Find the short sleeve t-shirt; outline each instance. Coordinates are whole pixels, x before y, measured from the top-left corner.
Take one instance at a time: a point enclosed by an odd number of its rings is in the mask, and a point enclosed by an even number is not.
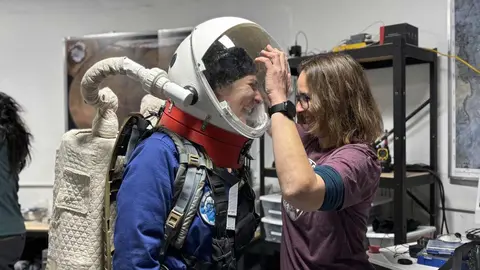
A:
[[[337,171],[341,177],[344,185],[344,201],[340,210],[303,212],[283,201],[283,224],[281,254],[281,269],[286,270],[315,269],[343,270],[352,269],[361,270],[374,268],[368,261],[368,257],[365,251],[364,244],[367,228],[367,222],[371,205],[380,180],[381,167],[372,148],[366,144],[349,144],[336,149],[321,149],[317,139],[310,137],[301,126],[297,126],[308,156],[313,166],[327,165]]]

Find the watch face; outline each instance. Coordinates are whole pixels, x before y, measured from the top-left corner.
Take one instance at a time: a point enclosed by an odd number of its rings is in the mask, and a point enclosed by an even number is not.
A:
[[[288,116],[292,118],[296,116],[296,110],[295,106],[291,101],[287,101],[286,103],[286,107]]]

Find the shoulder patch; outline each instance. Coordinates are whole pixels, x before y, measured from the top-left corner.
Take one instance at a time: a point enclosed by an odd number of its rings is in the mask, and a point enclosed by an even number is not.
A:
[[[210,191],[208,190],[203,194],[200,202],[198,208],[198,212],[203,221],[209,225],[214,226],[215,224],[215,218],[216,214],[215,203]]]

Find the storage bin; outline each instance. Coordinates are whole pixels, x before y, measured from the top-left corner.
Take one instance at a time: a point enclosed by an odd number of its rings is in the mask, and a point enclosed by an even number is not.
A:
[[[266,217],[270,217],[276,219],[281,219],[282,211],[281,194],[268,194],[270,195],[266,195],[260,196],[260,200],[263,208],[265,218]]]
[[[421,255],[420,253],[417,259],[417,263],[422,265],[431,266],[437,268],[439,268],[443,266],[447,261],[450,257],[446,257],[446,258],[438,256],[433,256],[426,253],[422,253]],[[464,261],[461,265],[461,270],[469,270],[468,264]]]
[[[260,220],[262,221],[265,232],[265,240],[269,242],[281,243],[282,229],[282,220],[280,219],[276,219],[269,217],[264,217]]]
[[[369,226],[366,235],[369,241],[369,245],[374,245],[382,247],[389,247],[394,246],[394,234],[392,233],[388,234],[384,233],[374,233],[372,226]],[[432,226],[418,226],[417,230],[407,233],[407,242],[415,242],[422,237],[433,238],[436,228]]]

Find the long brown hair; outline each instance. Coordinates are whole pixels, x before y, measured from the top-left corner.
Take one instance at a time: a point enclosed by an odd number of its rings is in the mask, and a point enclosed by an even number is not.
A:
[[[368,80],[362,66],[351,57],[341,53],[329,53],[312,57],[301,64],[300,71],[306,76],[306,80],[311,96],[307,113],[307,123],[309,127],[309,133],[314,136],[320,138],[323,147],[339,147],[346,144],[358,142],[367,143],[372,143],[381,135],[383,128],[383,121],[378,107],[372,94]]]

